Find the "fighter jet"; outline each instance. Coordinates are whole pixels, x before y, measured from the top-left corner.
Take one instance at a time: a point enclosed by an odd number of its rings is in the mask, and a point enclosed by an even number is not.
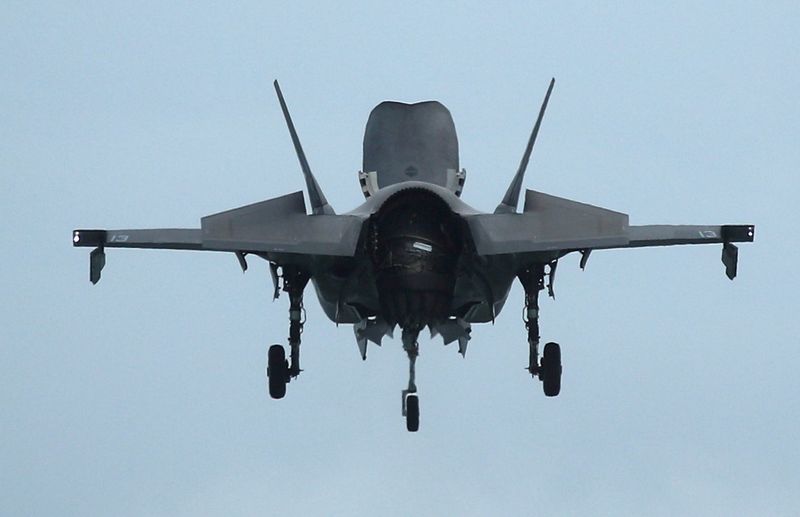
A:
[[[300,374],[300,348],[304,317],[304,292],[310,280],[324,312],[334,324],[352,324],[359,353],[366,360],[368,343],[379,344],[399,326],[402,344],[409,361],[409,380],[401,399],[408,432],[419,429],[419,396],[415,376],[415,362],[419,353],[418,336],[426,327],[447,344],[456,342],[460,354],[466,355],[472,324],[494,322],[502,310],[515,279],[524,287],[525,322],[529,352],[528,373],[542,383],[544,394],[550,398],[560,393],[562,368],[560,344],[546,342],[540,358],[539,295],[544,289],[552,298],[557,262],[569,253],[579,253],[581,270],[594,250],[716,243],[722,245],[722,261],[729,279],[737,274],[738,248],[732,243],[754,241],[754,225],[631,225],[627,214],[526,189],[522,211],[517,210],[525,173],[554,84],[551,80],[518,169],[494,213],[483,213],[461,200],[467,172],[459,167],[458,139],[450,112],[440,102],[382,102],[370,112],[363,141],[363,164],[357,178],[366,201],[348,213],[337,214],[328,202],[310,168],[277,80],[274,86],[305,180],[310,214],[301,191],[200,218],[200,228],[172,229],[74,230],[73,246],[94,247],[90,255],[90,281],[97,284],[105,263],[105,248],[140,248],[232,252],[244,272],[248,256],[267,260],[276,298],[284,291],[289,299],[289,358],[281,344],[270,345],[267,354],[267,383],[271,398],[284,398],[288,383]]]

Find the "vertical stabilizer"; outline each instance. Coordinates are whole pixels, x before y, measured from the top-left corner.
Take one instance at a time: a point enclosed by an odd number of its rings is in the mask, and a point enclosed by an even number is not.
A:
[[[305,178],[309,200],[314,215],[335,215],[334,211],[327,201],[311,170],[301,145],[299,139],[277,80],[273,83],[285,119]]]
[[[543,102],[536,122],[533,129],[517,172],[514,177],[502,201],[496,208],[495,213],[515,213],[517,209],[523,179],[544,114],[552,91],[554,86],[554,78],[552,78]]]

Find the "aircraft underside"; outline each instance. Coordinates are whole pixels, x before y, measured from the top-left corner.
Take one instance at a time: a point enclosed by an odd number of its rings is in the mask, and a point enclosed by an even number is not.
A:
[[[453,305],[453,280],[450,274],[439,274],[424,270],[424,263],[404,260],[404,266],[422,269],[415,271],[384,271],[378,274],[380,309],[354,325],[355,336],[364,360],[368,340],[380,344],[385,335],[392,336],[395,326],[401,328],[401,342],[409,361],[409,378],[407,387],[403,391],[403,413],[409,431],[417,431],[419,427],[419,400],[415,370],[416,360],[419,354],[418,334],[427,327],[435,334],[441,335],[445,345],[457,340],[459,353],[465,356],[472,326],[463,318],[446,310]],[[546,283],[547,270],[551,275],[555,268],[554,263],[530,265],[517,276],[525,289],[525,326],[527,330],[529,357],[527,368],[531,375],[541,381],[545,395],[552,398],[560,393],[562,367],[560,345],[553,342],[547,343],[540,359],[539,311],[538,298]],[[280,399],[285,396],[287,383],[300,374],[300,350],[303,321],[303,291],[310,277],[297,268],[282,268],[281,289],[289,296],[289,341],[290,355],[288,359],[283,345],[271,345],[268,354],[267,375],[271,398]],[[410,245],[422,242],[418,233],[394,236]]]
[[[398,326],[401,330],[401,341],[409,361],[409,381],[403,392],[403,412],[409,432],[419,428],[419,400],[415,371],[416,360],[419,354],[418,334],[427,327],[435,335],[441,335],[445,345],[457,340],[460,354],[465,355],[470,338],[471,324],[491,321],[499,314],[514,280],[518,278],[525,290],[525,326],[527,330],[529,353],[528,372],[541,381],[545,395],[551,397],[559,395],[562,370],[560,344],[548,342],[540,359],[539,311],[538,300],[540,292],[546,288],[552,296],[554,275],[559,254],[543,252],[514,257],[502,256],[491,259],[480,258],[476,253],[473,239],[466,221],[452,212],[443,200],[428,190],[409,188],[390,197],[370,219],[362,237],[361,252],[365,254],[367,267],[351,271],[337,283],[325,282],[338,276],[327,270],[318,271],[317,293],[331,320],[338,323],[353,323],[355,335],[362,357],[366,360],[367,342],[378,344]],[[290,357],[288,361],[282,345],[273,345],[269,350],[267,371],[271,396],[276,399],[285,397],[287,383],[300,373],[299,361],[303,288],[312,276],[295,267],[283,267],[282,290],[288,294],[290,302]]]

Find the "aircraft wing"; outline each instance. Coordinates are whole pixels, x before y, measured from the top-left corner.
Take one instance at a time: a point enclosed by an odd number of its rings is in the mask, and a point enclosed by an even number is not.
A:
[[[721,260],[725,266],[725,271],[728,278],[732,280],[736,277],[738,265],[738,249],[732,242],[753,242],[755,229],[754,225],[721,225],[717,226],[703,225],[645,225],[628,227],[629,242],[623,245],[600,247],[594,249],[651,247],[662,246],[723,243]],[[581,262],[581,267],[583,267],[591,249],[582,250],[584,256]]]
[[[596,249],[630,248],[677,245],[723,243],[723,258],[728,276],[732,278],[736,275],[737,249],[732,243],[754,241],[754,225],[656,225],[630,226],[626,214],[529,190],[526,192],[524,213],[510,213],[482,214],[467,217],[478,255],[549,253],[558,256],[574,251],[580,251],[585,254]]]
[[[619,246],[608,246],[608,248],[626,248],[718,243],[747,242],[752,242],[754,238],[754,225],[645,225],[641,226],[628,226],[629,243]],[[603,249],[599,247],[595,249]]]
[[[201,228],[186,229],[74,230],[73,235],[73,246],[96,247],[90,257],[90,279],[94,284],[99,280],[101,271],[105,263],[104,248],[135,248],[235,252],[245,269],[244,254],[251,253],[279,262],[279,257],[306,257],[319,255],[349,257],[354,257],[364,218],[352,215],[307,215],[302,192],[295,193],[201,218]]]
[[[198,229],[151,229],[95,230],[82,229],[73,231],[73,245],[77,247],[100,246],[112,248],[175,249],[180,250],[202,250],[202,231]]]

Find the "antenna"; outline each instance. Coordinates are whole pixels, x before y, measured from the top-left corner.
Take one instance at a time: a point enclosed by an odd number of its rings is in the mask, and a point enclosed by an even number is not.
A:
[[[516,212],[523,179],[539,130],[550,96],[554,86],[555,79],[552,78],[542,104],[538,117],[534,126],[525,151],[517,171],[502,201],[496,208],[495,213],[514,213]]]
[[[287,125],[305,178],[309,199],[312,209],[313,215],[335,215],[334,211],[327,201],[311,170],[301,145],[299,139],[277,80],[273,83]]]

